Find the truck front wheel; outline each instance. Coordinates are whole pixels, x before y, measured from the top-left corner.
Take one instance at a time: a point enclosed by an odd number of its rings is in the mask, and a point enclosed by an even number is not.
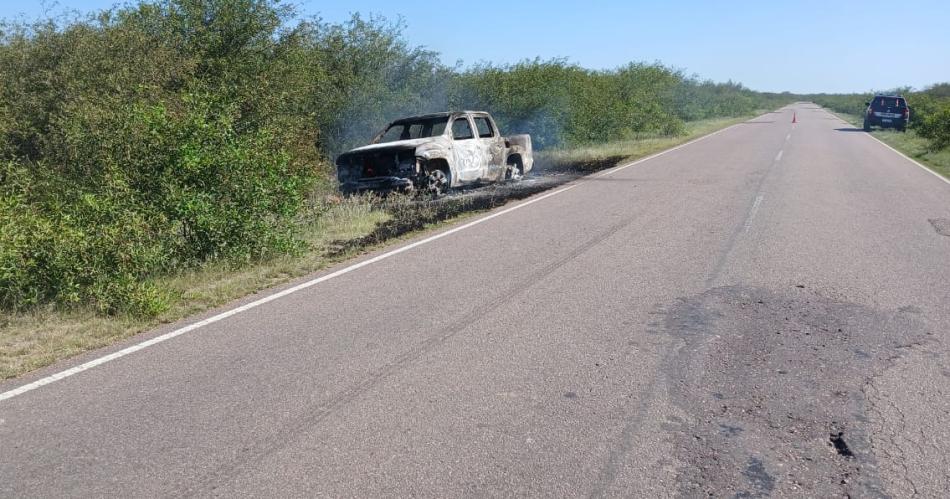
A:
[[[429,171],[426,180],[426,191],[435,197],[440,197],[447,193],[451,185],[450,174],[442,169],[434,169]]]

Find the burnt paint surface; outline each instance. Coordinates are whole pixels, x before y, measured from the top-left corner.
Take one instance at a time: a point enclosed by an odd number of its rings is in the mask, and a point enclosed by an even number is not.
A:
[[[375,138],[372,144],[351,150],[337,158],[338,179],[343,191],[409,189],[420,186],[429,168],[448,168],[452,187],[485,182],[497,182],[505,179],[511,162],[521,164],[521,173],[527,173],[533,167],[533,159],[530,135],[502,136],[489,113],[466,111],[465,112],[444,113],[451,121],[442,134],[434,137],[379,143],[382,133]],[[454,138],[452,132],[454,122],[463,120],[467,122],[474,135],[470,138]],[[490,126],[491,136],[480,136],[475,119],[486,119]]]

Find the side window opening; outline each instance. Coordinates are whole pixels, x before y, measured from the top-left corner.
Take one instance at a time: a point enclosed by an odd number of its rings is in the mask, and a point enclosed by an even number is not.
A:
[[[474,136],[471,127],[467,118],[463,116],[453,121],[452,128],[452,135],[455,140],[463,140],[472,139]]]
[[[475,117],[474,120],[480,138],[490,138],[494,136],[494,133],[491,125],[486,117]]]

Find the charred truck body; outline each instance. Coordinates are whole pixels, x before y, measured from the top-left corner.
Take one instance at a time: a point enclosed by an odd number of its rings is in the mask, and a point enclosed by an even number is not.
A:
[[[345,193],[368,191],[426,191],[439,195],[454,187],[509,179],[518,180],[533,167],[531,139],[529,135],[501,136],[492,116],[484,112],[463,111],[433,114],[401,119],[393,122],[373,139],[370,145],[354,149],[339,156],[336,162],[340,188]]]

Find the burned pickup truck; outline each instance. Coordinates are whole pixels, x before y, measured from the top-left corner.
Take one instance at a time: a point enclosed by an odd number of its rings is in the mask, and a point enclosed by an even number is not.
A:
[[[533,167],[531,138],[527,134],[502,137],[493,118],[486,112],[461,111],[432,114],[401,119],[391,123],[367,145],[341,154],[336,161],[340,189],[345,193],[368,191],[406,191],[427,192],[438,196],[458,186],[507,180],[518,180]]]

